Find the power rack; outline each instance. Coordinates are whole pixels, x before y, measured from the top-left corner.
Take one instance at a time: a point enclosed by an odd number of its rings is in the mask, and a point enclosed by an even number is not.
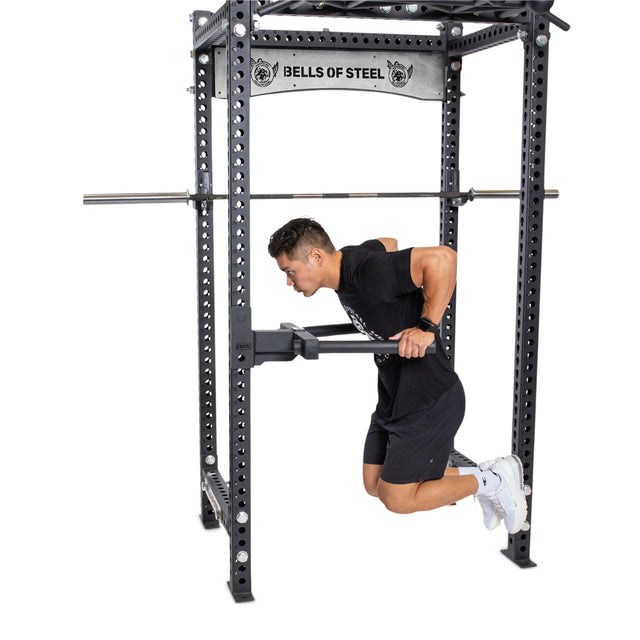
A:
[[[457,250],[458,208],[476,197],[518,197],[520,210],[512,449],[523,461],[526,485],[533,487],[537,363],[540,305],[543,199],[559,195],[556,191],[545,191],[544,176],[550,22],[566,31],[570,26],[549,12],[554,1],[513,2],[463,1],[391,4],[368,1],[331,2],[227,0],[217,12],[196,11],[192,14],[194,64],[196,193],[85,195],[85,203],[162,202],[192,202],[197,216],[197,235],[200,411],[201,517],[205,529],[223,526],[230,536],[230,591],[237,602],[253,600],[251,585],[251,520],[250,415],[251,369],[265,361],[317,358],[320,353],[397,353],[396,342],[326,341],[319,338],[355,332],[352,324],[302,328],[286,322],[276,331],[257,331],[252,328],[250,297],[250,216],[252,199],[310,197],[440,197],[440,243]],[[336,88],[381,91],[442,102],[441,192],[433,193],[373,194],[250,194],[250,98],[272,92]],[[460,82],[463,57],[517,39],[522,41],[524,56],[521,184],[518,191],[459,191]],[[229,482],[218,471],[215,376],[213,233],[213,201],[228,199],[229,233]],[[401,35],[320,31],[259,30],[258,18],[266,15],[369,18],[438,22],[436,35]],[[211,102],[214,97],[228,100],[228,194],[212,194]],[[532,493],[528,495],[529,521],[520,533],[510,536],[504,554],[521,568],[535,566],[530,558]],[[448,358],[453,362],[455,355],[456,298],[454,293],[440,328]],[[474,465],[471,459],[453,449],[449,462],[455,466]],[[466,35],[462,32],[466,22],[492,25]]]

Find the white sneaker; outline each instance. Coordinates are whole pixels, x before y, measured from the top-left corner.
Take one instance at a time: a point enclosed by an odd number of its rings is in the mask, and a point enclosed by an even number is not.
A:
[[[478,496],[474,496],[474,498],[480,505],[482,509],[484,525],[489,530],[493,530],[498,527],[501,522],[503,517],[495,508],[492,499],[495,493]],[[490,467],[496,463],[499,459],[493,459],[479,464],[478,467],[481,471],[485,471],[490,470]]]
[[[504,519],[505,525],[509,533],[514,534],[521,530],[527,516],[527,504],[524,489],[523,469],[520,459],[513,454],[504,458],[499,458],[488,468],[501,478],[501,483],[493,496],[486,496],[492,500],[494,509]]]

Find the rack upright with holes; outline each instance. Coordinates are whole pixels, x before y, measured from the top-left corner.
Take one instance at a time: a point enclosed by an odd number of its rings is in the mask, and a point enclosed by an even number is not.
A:
[[[554,2],[429,2],[425,3],[331,2],[228,0],[217,12],[195,11],[193,17],[195,88],[196,193],[198,281],[202,522],[207,529],[223,525],[230,537],[230,589],[236,601],[252,600],[251,582],[250,415],[251,368],[261,360],[291,359],[267,355],[258,360],[260,340],[292,340],[279,334],[264,336],[252,329],[250,297],[250,98],[256,87],[252,77],[252,52],[262,49],[328,51],[388,51],[399,57],[405,52],[438,52],[443,58],[441,188],[444,193],[459,190],[459,148],[461,59],[465,56],[519,38],[524,48],[522,158],[520,194],[520,215],[512,450],[523,460],[526,485],[533,486],[534,441],[544,185],[545,130],[549,57],[549,22],[568,30],[568,25],[548,12]],[[218,90],[226,95],[228,119],[229,309],[229,483],[219,474],[217,453],[214,326],[217,320],[214,305],[212,198],[211,135],[211,99]],[[259,30],[254,18],[265,14],[407,19],[418,22],[439,21],[437,36],[404,36],[329,32]],[[440,197],[440,243],[457,249],[458,209],[465,201],[454,197]],[[535,566],[530,559],[531,529],[509,536],[505,555],[521,567]],[[455,359],[455,293],[442,322],[442,338],[451,360]],[[226,87],[215,86],[214,50],[226,52]],[[458,467],[473,464],[470,459],[454,450],[450,461]],[[492,25],[463,36],[463,27],[466,22]],[[296,335],[306,345],[304,332]],[[533,503],[528,495],[529,515]],[[280,345],[270,351],[283,351]]]

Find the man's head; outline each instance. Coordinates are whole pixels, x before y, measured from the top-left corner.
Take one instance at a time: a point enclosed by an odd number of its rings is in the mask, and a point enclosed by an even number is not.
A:
[[[329,237],[320,224],[311,219],[299,218],[290,221],[278,230],[271,236],[268,248],[269,254],[275,258],[281,270],[287,274],[287,284],[307,297],[312,296],[320,287],[330,286],[335,278],[335,269],[334,258],[336,251]]]

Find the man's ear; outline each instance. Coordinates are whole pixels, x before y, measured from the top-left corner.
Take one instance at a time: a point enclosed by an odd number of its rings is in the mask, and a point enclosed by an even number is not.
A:
[[[310,259],[312,259],[318,266],[322,265],[324,261],[324,257],[321,251],[317,248],[313,248],[310,253]]]

